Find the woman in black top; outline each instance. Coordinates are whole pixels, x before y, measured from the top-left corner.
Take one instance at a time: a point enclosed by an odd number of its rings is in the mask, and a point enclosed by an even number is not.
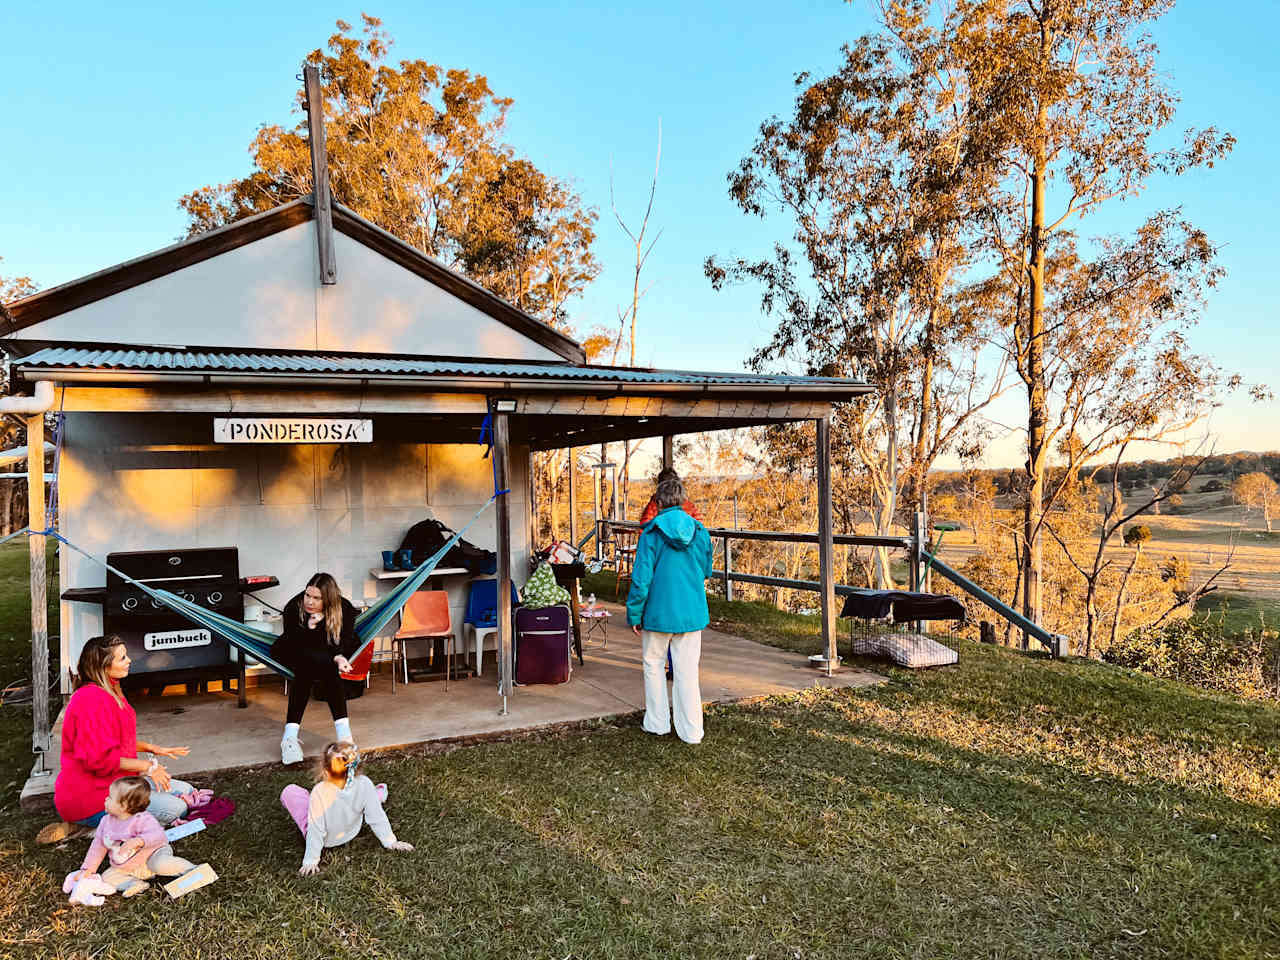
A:
[[[327,573],[318,573],[309,580],[305,590],[288,602],[283,612],[283,634],[271,647],[271,656],[294,672],[294,681],[289,689],[287,716],[281,747],[282,763],[289,764],[300,762],[304,757],[298,737],[301,721],[313,687],[317,686],[330,708],[338,741],[352,741],[344,685],[339,673],[351,671],[350,658],[359,644],[354,632],[356,609],[341,594],[334,577]]]

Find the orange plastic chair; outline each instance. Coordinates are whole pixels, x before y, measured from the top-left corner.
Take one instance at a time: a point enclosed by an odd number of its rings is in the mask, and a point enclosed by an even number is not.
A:
[[[393,695],[395,691],[395,652],[398,644],[404,672],[404,682],[408,685],[409,679],[405,642],[409,640],[446,638],[447,662],[445,676],[445,688],[447,692],[449,675],[452,669],[452,659],[454,640],[447,592],[439,590],[426,590],[413,593],[401,613],[399,628],[392,638],[393,656],[392,671]]]
[[[358,682],[364,682],[367,688],[369,684],[369,675],[371,671],[374,649],[374,644],[370,643],[365,648],[351,663],[351,670],[346,673],[340,673],[341,679]]]

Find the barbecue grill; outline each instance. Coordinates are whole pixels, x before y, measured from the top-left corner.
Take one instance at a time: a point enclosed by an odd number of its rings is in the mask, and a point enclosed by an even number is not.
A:
[[[238,549],[229,547],[109,553],[107,587],[71,589],[62,594],[63,599],[102,603],[104,634],[120,635],[133,662],[124,688],[161,687],[173,683],[196,683],[202,687],[209,681],[237,679],[241,706],[245,706],[244,657],[233,658],[230,646],[223,637],[178,615],[115,572],[153,587],[163,589],[230,618],[243,621],[245,593],[279,584],[273,576],[239,577]]]

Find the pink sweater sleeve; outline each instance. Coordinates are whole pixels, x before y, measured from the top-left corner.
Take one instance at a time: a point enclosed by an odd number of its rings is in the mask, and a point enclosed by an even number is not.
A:
[[[107,853],[107,848],[102,838],[104,817],[96,830],[89,849],[82,863],[82,870],[86,873],[96,873]]]

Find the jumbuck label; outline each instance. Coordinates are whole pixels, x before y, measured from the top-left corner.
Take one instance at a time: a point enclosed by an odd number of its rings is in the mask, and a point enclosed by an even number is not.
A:
[[[148,651],[166,650],[170,649],[203,646],[210,645],[212,641],[211,633],[207,630],[201,629],[146,633],[143,637],[144,648]]]
[[[368,443],[373,441],[372,419],[288,418],[214,418],[214,442],[221,443]]]

